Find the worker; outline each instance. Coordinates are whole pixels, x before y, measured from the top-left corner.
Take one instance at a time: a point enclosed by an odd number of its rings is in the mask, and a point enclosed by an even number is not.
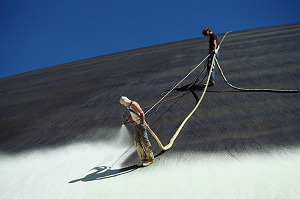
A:
[[[124,122],[122,123],[127,123],[131,118],[134,122],[135,130],[134,139],[134,143],[136,147],[138,155],[141,161],[136,165],[141,166],[147,166],[153,163],[154,161],[154,156],[151,148],[151,144],[148,138],[147,131],[144,125],[145,123],[145,116],[143,110],[142,110],[137,102],[129,100],[127,97],[123,96],[120,99],[120,103],[125,106],[126,106],[129,111],[130,111],[130,115],[122,121]]]
[[[215,55],[217,59],[219,55],[218,51],[218,47],[219,43],[217,34],[213,33],[211,29],[207,28],[206,28],[204,29],[203,29],[202,33],[204,36],[208,36],[210,37],[209,42],[209,53],[210,55],[207,62],[207,69],[209,72],[213,61],[214,54]],[[208,86],[214,86],[215,84],[215,77],[214,66],[212,66],[212,71],[209,82]]]

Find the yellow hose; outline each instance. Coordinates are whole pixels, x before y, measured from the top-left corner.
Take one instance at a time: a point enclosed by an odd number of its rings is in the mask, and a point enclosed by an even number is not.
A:
[[[171,139],[169,143],[165,146],[163,146],[159,139],[146,122],[145,121],[144,125],[147,129],[152,135],[156,140],[159,146],[162,150],[167,150],[171,148],[175,140],[183,127],[188,120],[193,114],[197,109],[201,102],[206,92],[208,85],[212,70],[213,67],[215,62],[215,57],[216,55],[214,53],[212,64],[210,68],[209,75],[207,80],[206,85],[198,102],[194,108],[184,120]]]
[[[193,114],[197,109],[201,102],[206,92],[213,67],[214,67],[216,59],[216,54],[214,54],[208,77],[207,80],[206,85],[199,100],[194,108],[184,120],[171,139],[169,143],[165,146],[163,146],[161,142],[157,136],[152,130],[146,122],[143,124],[155,139],[157,142],[160,148],[165,151],[171,148],[175,140],[179,134],[185,124],[188,120]],[[162,99],[168,95],[174,88],[180,84],[183,80],[182,80],[172,89],[160,100],[151,108],[144,114],[146,114],[155,106],[159,103],[160,103]],[[203,61],[207,59],[209,55],[208,55],[201,63],[196,66],[184,79],[194,71]],[[220,46],[223,41],[225,37],[229,32],[227,32],[224,36],[222,40],[219,45],[217,50],[219,51]]]

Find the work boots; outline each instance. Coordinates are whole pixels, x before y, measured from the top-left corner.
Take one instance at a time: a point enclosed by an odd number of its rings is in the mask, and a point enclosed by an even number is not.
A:
[[[141,148],[139,151],[138,149],[139,156],[141,159],[141,160],[138,164],[137,162],[137,166],[141,166],[145,167],[148,166],[154,162],[154,157],[151,147],[146,147],[146,151],[145,149],[146,152],[142,153]]]
[[[154,160],[152,159],[150,160],[146,160],[148,161],[144,162],[142,166],[144,167],[148,166],[154,162]]]
[[[214,86],[215,84],[215,82],[209,82],[208,85],[208,87]],[[206,86],[206,83],[203,85]]]
[[[144,167],[148,166],[154,162],[154,160],[152,159],[150,160],[141,160],[138,164],[137,162],[137,166],[143,167],[142,166]]]
[[[138,164],[137,162],[137,166],[141,167],[141,165],[142,167],[145,161],[141,160]]]

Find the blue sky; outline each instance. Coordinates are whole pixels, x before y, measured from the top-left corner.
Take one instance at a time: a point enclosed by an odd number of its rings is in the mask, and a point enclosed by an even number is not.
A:
[[[209,27],[216,33],[220,33],[276,25],[300,22],[300,0],[214,0],[186,0],[182,1],[166,0],[92,0],[0,0],[0,63],[1,71],[0,78],[37,69],[107,54],[176,41],[194,38],[202,36],[201,32],[203,28]]]

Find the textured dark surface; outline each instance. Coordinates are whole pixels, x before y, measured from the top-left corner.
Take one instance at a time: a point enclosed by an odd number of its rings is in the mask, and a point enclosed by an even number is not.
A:
[[[113,135],[104,132],[92,133],[94,129],[117,128],[121,125],[121,117],[128,114],[123,106],[119,104],[119,99],[122,94],[140,103],[141,107],[146,107],[156,102],[161,98],[161,94],[175,85],[199,63],[207,56],[208,36],[122,52],[55,66],[0,79],[0,151],[7,153],[13,153],[40,148],[61,146],[73,142],[115,139]],[[185,125],[171,149],[173,152],[187,150],[209,152],[220,150],[243,152],[255,150],[264,152],[274,148],[299,146],[300,136],[300,93],[243,92],[227,87],[216,68],[216,85],[209,88],[197,111]],[[219,62],[228,81],[235,86],[249,88],[300,89],[300,40],[300,23],[240,31],[229,33],[221,46]],[[200,97],[203,88],[198,86],[188,93],[178,100],[172,100],[157,106],[146,115],[146,119],[161,140],[163,144],[167,144],[183,120],[196,104],[196,98]],[[204,65],[202,65],[178,87],[192,83]],[[161,151],[151,136],[151,141],[155,152]],[[172,96],[181,92],[173,91]],[[221,40],[224,34],[218,34]]]

